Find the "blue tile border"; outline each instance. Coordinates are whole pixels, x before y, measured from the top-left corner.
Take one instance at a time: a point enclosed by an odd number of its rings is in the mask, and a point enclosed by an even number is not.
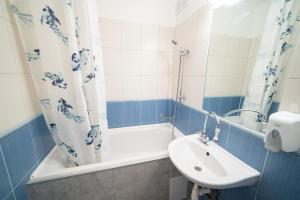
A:
[[[205,110],[214,112],[219,115],[222,116],[228,112],[232,110],[238,109],[241,108],[242,103],[244,99],[244,97],[242,96],[214,96],[216,97],[205,96],[203,102],[204,100],[202,108]]]
[[[113,128],[123,127],[124,125],[124,103],[122,102],[108,102],[106,103],[107,109],[107,115],[108,127]]]
[[[141,101],[140,108],[140,123],[143,124],[153,124],[157,122],[157,102],[155,101],[149,100],[147,101]]]
[[[262,176],[260,186],[258,190],[258,194],[261,199],[283,200],[284,199],[300,199],[300,193],[299,189],[300,179],[300,159],[297,155],[282,152],[278,153],[269,152],[266,163],[263,175]]]
[[[267,151],[264,147],[264,144],[262,140],[253,135],[248,133],[245,131],[238,128],[234,126],[231,126],[227,142],[227,146],[226,149],[234,155],[252,167],[261,172],[263,168],[263,166]]]
[[[141,124],[141,101],[128,101],[124,102],[124,126],[133,126]]]
[[[9,176],[7,167],[4,159],[3,154],[1,147],[0,148],[0,178],[1,182],[0,187],[0,199],[5,199],[11,192],[12,194],[12,189],[11,181]]]
[[[214,112],[220,116],[222,116],[229,112],[230,111],[237,109],[241,109],[243,105],[245,98],[244,96],[213,96],[215,97],[205,96],[203,100],[203,104],[202,106],[203,110],[210,111]],[[272,102],[271,107],[268,114],[268,117],[273,113],[278,111],[280,103],[276,102]]]
[[[22,127],[17,130],[12,134],[0,141],[0,144],[5,160],[9,173],[13,187],[15,187],[20,181],[27,173],[35,163],[37,160],[33,143],[28,123]]]
[[[35,120],[44,114],[40,113],[38,113],[38,114],[30,118],[28,118],[28,119],[16,124],[16,125],[1,132],[0,135],[0,140],[1,140],[8,136],[16,130],[29,123]]]
[[[151,100],[129,101],[111,101],[106,103],[107,107],[107,114],[108,128],[116,128],[141,125],[150,124],[165,123],[170,121],[161,119],[160,114],[162,114],[165,116],[171,116],[171,99],[153,99]]]
[[[5,136],[1,137],[0,141],[0,175],[1,179],[0,186],[0,200],[24,200],[28,199],[26,191],[26,184],[29,179],[31,174],[40,162],[55,145],[42,114],[40,114],[35,117],[27,121],[16,126],[15,129],[11,129],[10,133],[6,131]],[[1,162],[2,158],[3,162]]]

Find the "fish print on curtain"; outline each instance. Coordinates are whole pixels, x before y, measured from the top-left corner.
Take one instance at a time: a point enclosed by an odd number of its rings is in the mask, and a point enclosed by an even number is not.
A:
[[[41,107],[49,128],[57,144],[64,148],[66,153],[66,161],[72,160],[74,165],[82,165],[101,161],[101,134],[107,127],[103,68],[102,63],[100,38],[95,0],[79,1],[81,0],[49,0],[41,1],[29,0],[25,1],[21,0],[10,0],[11,11],[15,17],[26,57],[30,67],[35,87],[40,100]]]
[[[243,106],[244,109],[252,109],[260,112],[267,116],[278,89],[280,79],[286,67],[289,56],[290,49],[293,47],[294,38],[299,30],[299,21],[300,1],[296,0],[273,0],[268,14],[257,57],[248,87],[248,89]],[[261,114],[245,113],[242,116],[242,120],[245,125],[254,129],[261,131],[262,126],[261,123],[265,117]],[[255,125],[255,127],[251,126]]]

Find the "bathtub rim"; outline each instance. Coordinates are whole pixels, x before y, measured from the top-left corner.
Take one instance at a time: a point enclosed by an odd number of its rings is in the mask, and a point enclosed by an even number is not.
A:
[[[158,153],[149,154],[149,155],[138,156],[130,158],[125,159],[121,159],[114,161],[108,161],[97,163],[85,165],[77,167],[67,168],[60,169],[60,170],[47,175],[42,176],[38,177],[33,174],[40,172],[39,171],[35,171],[31,176],[29,181],[28,184],[32,184],[40,182],[63,178],[89,173],[111,169],[142,163],[161,159],[168,158],[169,157],[167,149],[166,151],[162,151]],[[48,155],[54,154],[58,147],[59,146],[55,146]]]
[[[45,175],[41,176],[37,175],[42,169],[52,155],[60,148],[56,145],[47,155],[45,158],[32,173],[28,182],[28,184],[31,184],[58,179],[89,173],[122,167],[141,163],[146,162],[167,158],[169,157],[168,150],[160,151],[161,152],[150,153],[146,155],[138,156],[110,161],[106,161],[98,163],[90,164],[77,167],[68,168],[64,168],[50,174]],[[164,128],[172,128],[172,124],[168,123],[163,123],[159,124],[155,124],[127,127],[110,129],[114,132],[121,129],[127,129],[122,131],[139,128],[159,127]],[[179,131],[175,126],[174,129],[173,139],[184,136],[184,134]]]

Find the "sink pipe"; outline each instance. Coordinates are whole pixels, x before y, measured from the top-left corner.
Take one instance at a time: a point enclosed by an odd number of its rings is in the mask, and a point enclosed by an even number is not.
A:
[[[191,195],[191,200],[199,200],[199,196],[202,196],[207,194],[211,194],[212,192],[212,190],[211,189],[199,187],[199,185],[195,184],[194,184]]]
[[[217,197],[218,195],[217,190],[205,188],[202,187],[197,184],[194,184],[191,195],[191,200],[199,200],[199,197],[205,195],[207,196],[209,200],[215,200],[219,199]]]

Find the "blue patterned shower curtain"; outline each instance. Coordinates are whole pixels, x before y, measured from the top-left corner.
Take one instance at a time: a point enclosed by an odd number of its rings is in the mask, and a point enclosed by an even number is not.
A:
[[[251,109],[262,112],[267,116],[275,96],[277,92],[280,80],[288,62],[290,50],[293,46],[294,37],[299,30],[299,20],[300,0],[273,0],[268,14],[264,31],[261,41],[256,61],[249,84],[245,100],[243,106],[244,109]],[[257,122],[261,122],[261,115],[257,115],[252,113],[244,113],[242,117],[243,123],[255,129],[259,129],[259,127],[252,127],[252,125],[258,126]]]
[[[96,0],[10,0],[11,10],[15,18],[24,49],[25,54],[31,70],[34,83],[41,104],[42,110],[51,132],[57,144],[63,147],[66,153],[66,159],[77,165],[81,165],[98,162],[101,158],[101,132],[107,128],[106,113],[106,104],[104,79],[102,61],[102,54],[98,22]]]

